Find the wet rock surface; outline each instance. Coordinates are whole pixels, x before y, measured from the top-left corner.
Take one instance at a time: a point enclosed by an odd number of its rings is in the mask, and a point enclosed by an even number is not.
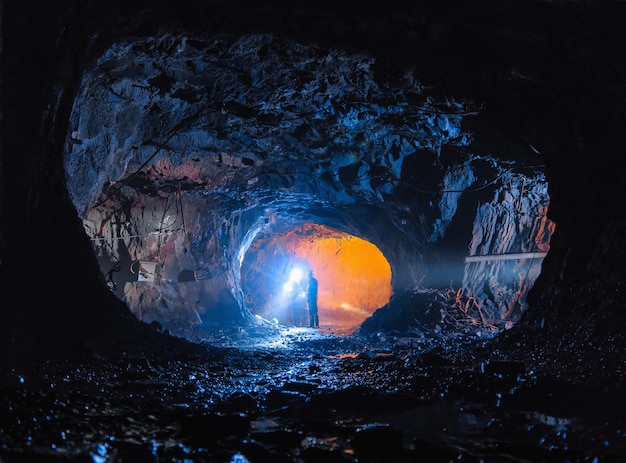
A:
[[[149,354],[110,353],[88,355],[81,359],[61,362],[48,361],[37,368],[17,367],[3,377],[0,392],[1,421],[0,456],[3,462],[31,461],[114,462],[199,461],[247,462],[464,461],[622,461],[626,456],[624,385],[618,368],[625,368],[617,347],[578,344],[564,340],[560,346],[544,344],[542,333],[514,330],[491,340],[461,342],[426,336],[420,341],[387,334],[371,338],[341,336],[309,329],[259,327],[254,335],[231,334],[220,339],[227,347],[209,344]],[[560,363],[558,350],[575,350],[581,364]],[[604,375],[611,387],[599,385],[598,378]]]

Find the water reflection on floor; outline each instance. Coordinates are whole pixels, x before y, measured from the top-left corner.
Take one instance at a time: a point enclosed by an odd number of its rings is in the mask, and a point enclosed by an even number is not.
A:
[[[127,462],[188,461],[253,462],[462,461],[523,462],[546,461],[626,461],[624,397],[609,396],[596,389],[542,372],[521,361],[485,361],[485,356],[460,354],[458,348],[391,337],[363,339],[307,328],[276,327],[262,332],[230,333],[222,346],[207,345],[205,351],[152,354],[148,356],[126,353],[114,356],[93,355],[81,362],[48,363],[38,370],[16,369],[1,381],[0,394],[0,461],[58,461]]]

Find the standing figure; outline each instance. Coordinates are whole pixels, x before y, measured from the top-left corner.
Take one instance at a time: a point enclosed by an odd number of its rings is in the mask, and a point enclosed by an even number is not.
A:
[[[307,292],[307,298],[309,313],[310,322],[309,327],[314,328],[319,328],[319,321],[317,304],[318,288],[318,282],[314,275],[312,270],[309,270],[308,276],[309,278]]]

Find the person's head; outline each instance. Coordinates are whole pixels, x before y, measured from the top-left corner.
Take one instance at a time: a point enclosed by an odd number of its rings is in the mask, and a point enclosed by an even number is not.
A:
[[[309,278],[313,278],[314,276],[313,270],[311,268],[308,272],[308,276]]]

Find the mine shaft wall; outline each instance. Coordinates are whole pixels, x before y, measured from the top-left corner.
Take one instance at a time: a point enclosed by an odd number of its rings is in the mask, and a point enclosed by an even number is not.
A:
[[[538,174],[535,178],[517,174],[511,174],[503,178],[503,185],[496,191],[492,201],[479,205],[476,212],[469,249],[469,254],[466,260],[462,289],[465,296],[470,298],[483,323],[517,322],[527,307],[526,298],[528,292],[540,274],[542,261],[549,249],[551,237],[556,225],[546,216],[549,207],[548,186],[543,174]]]

